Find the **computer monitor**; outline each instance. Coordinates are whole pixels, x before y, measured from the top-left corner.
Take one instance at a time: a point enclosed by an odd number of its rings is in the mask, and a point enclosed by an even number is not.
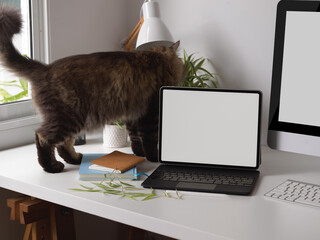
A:
[[[268,144],[271,148],[305,154],[320,156],[320,1],[280,1],[277,8],[274,53],[271,91],[269,115],[268,138]]]

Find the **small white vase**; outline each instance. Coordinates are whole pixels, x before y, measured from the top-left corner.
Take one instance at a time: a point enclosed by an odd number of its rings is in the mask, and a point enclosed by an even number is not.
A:
[[[125,126],[122,128],[116,125],[105,125],[103,132],[103,146],[109,148],[114,148],[123,147],[127,146],[127,132]]]

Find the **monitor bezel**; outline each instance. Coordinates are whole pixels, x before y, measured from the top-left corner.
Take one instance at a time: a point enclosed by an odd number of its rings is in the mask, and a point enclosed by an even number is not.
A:
[[[262,106],[262,92],[259,90],[240,90],[209,88],[184,87],[171,86],[161,86],[159,97],[160,97],[159,106],[159,125],[158,148],[158,158],[160,163],[170,164],[177,165],[182,165],[208,167],[214,168],[233,169],[255,170],[258,169],[261,163],[261,151],[260,147],[261,137],[261,128]],[[252,166],[239,166],[208,164],[182,162],[166,161],[162,159],[161,151],[162,147],[161,145],[162,141],[162,120],[163,112],[162,114],[163,98],[163,92],[170,90],[197,91],[225,92],[234,93],[239,93],[254,94],[258,95],[258,121],[257,142],[256,161],[255,166],[251,167]]]
[[[286,15],[287,11],[312,12],[320,12],[320,1],[280,1],[277,6],[276,26],[275,33],[274,47],[273,64],[272,79],[270,99],[269,120],[268,131],[278,131],[290,133],[307,135],[314,136],[320,136],[320,127],[300,124],[288,122],[279,121],[279,117],[280,95],[281,89],[282,71],[283,61],[284,43],[285,35]],[[269,145],[273,145],[271,144],[268,142]]]

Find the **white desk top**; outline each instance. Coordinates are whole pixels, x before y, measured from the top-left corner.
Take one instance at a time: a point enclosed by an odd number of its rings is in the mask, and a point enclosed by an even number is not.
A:
[[[36,149],[35,145],[29,145],[0,152],[0,187],[19,192],[62,205],[105,218],[179,239],[241,239],[245,240],[268,239],[320,239],[320,209],[268,199],[262,195],[287,179],[291,179],[320,184],[320,162],[319,158],[271,150],[266,147],[262,147],[262,164],[260,169],[261,175],[255,190],[252,196],[235,196],[219,194],[185,194],[183,200],[170,199],[163,197],[146,201],[136,201],[116,196],[108,196],[97,193],[77,192],[68,189],[73,188],[79,188],[80,183],[90,186],[89,182],[78,181],[78,166],[66,165],[64,172],[57,174],[49,174],[43,171],[37,161]],[[86,145],[76,147],[81,153],[98,153],[109,152],[114,149],[103,149],[101,140],[88,140]],[[146,162],[139,167],[139,172],[151,172],[157,164]],[[122,148],[121,151],[130,152],[130,148]],[[142,180],[132,182],[140,186]]]

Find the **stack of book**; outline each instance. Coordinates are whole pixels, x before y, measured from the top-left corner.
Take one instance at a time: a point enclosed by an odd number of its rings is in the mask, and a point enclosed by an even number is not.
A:
[[[96,180],[111,179],[132,180],[137,179],[137,165],[145,160],[143,157],[140,157],[130,154],[123,153],[118,151],[115,151],[109,154],[83,154],[82,160],[79,171],[80,180],[94,181]]]

